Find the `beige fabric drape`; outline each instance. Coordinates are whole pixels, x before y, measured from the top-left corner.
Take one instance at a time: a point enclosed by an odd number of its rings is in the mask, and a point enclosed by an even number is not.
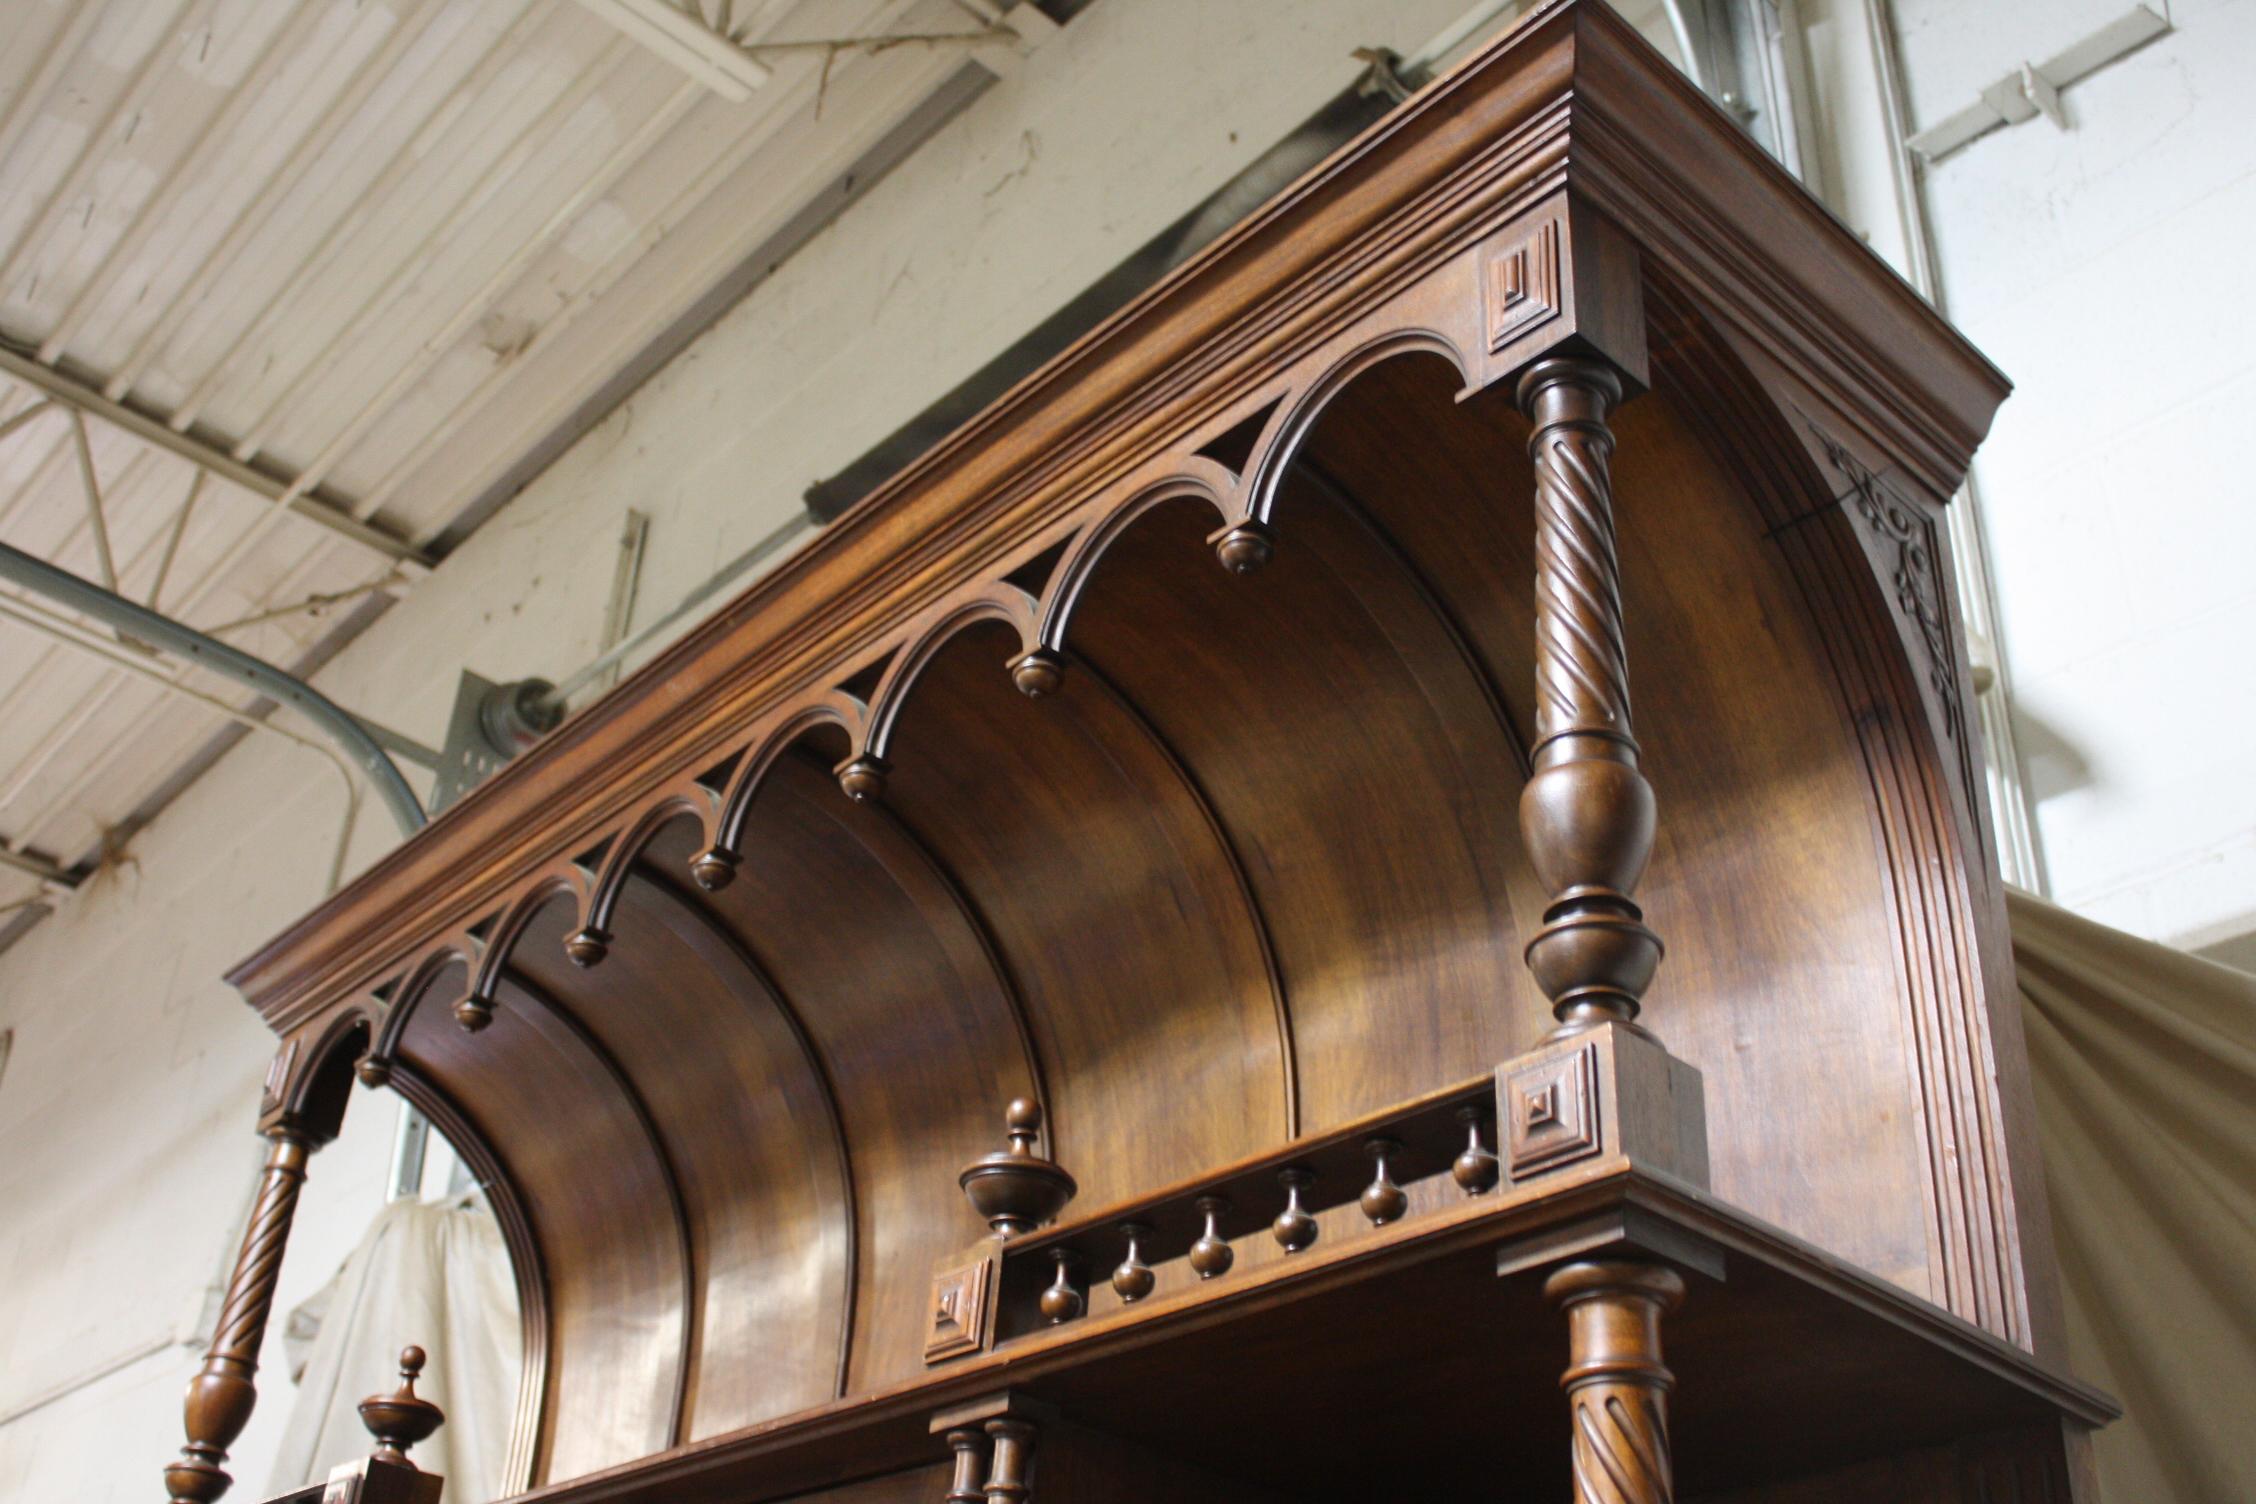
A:
[[[2097,925],[2027,895],[2013,893],[2009,907],[2075,1369],[2122,1400],[2127,1415],[2094,1443],[2108,1504],[2218,1504],[2256,1500],[2256,978]]]
[[[511,1264],[498,1225],[483,1204],[436,1206],[409,1199],[386,1205],[332,1282],[292,1313],[291,1326],[318,1323],[277,1457],[270,1494],[326,1479],[331,1467],[367,1455],[372,1445],[355,1408],[361,1398],[396,1386],[399,1350],[411,1344],[423,1347],[429,1357],[417,1391],[446,1410],[447,1423],[410,1455],[417,1466],[445,1476],[445,1504],[482,1504],[499,1496],[516,1398],[521,1349],[518,1299]]]

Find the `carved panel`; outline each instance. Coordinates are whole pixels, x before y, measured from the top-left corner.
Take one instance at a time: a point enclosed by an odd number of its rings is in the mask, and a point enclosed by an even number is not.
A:
[[[1915,626],[1926,653],[1928,683],[1936,699],[1946,736],[1956,740],[1962,736],[1962,710],[1957,691],[1957,667],[1936,529],[1923,510],[1869,470],[1841,443],[1812,422],[1829,462],[1849,482],[1852,513],[1885,554],[1893,552],[1891,580],[1898,609]]]
[[[1491,253],[1483,279],[1489,352],[1494,353],[1531,329],[1557,316],[1562,309],[1560,224],[1556,218],[1546,217],[1530,229],[1525,237]]]
[[[1597,1085],[1596,1046],[1592,1043],[1565,1055],[1542,1059],[1508,1075],[1504,1105],[1507,1141],[1507,1162],[1512,1180],[1517,1181],[1603,1152]]]
[[[990,1251],[965,1263],[938,1271],[933,1279],[931,1308],[923,1357],[928,1365],[984,1350],[991,1339],[993,1299],[998,1261]]]
[[[282,1105],[299,1049],[299,1040],[293,1037],[287,1040],[271,1060],[264,1080],[260,1108],[261,1116],[271,1113]]]

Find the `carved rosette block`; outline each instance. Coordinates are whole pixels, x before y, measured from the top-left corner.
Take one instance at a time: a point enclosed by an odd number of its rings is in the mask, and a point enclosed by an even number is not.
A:
[[[1537,361],[1519,382],[1518,400],[1535,425],[1530,444],[1536,482],[1537,740],[1520,810],[1524,844],[1551,901],[1525,955],[1559,1022],[1553,1037],[1565,1037],[1609,1021],[1633,1024],[1663,951],[1631,896],[1652,851],[1657,811],[1632,732],[1610,474],[1613,439],[1607,420],[1622,396],[1621,378],[1609,364],[1584,357]]]
[[[1671,1055],[1642,1031],[1613,1021],[1551,1043],[1499,1067],[1497,1085],[1504,1172],[1515,1185],[1601,1159],[1620,1159],[1704,1188],[1709,1182],[1703,1083],[1699,1070]]]
[[[1546,1282],[1545,1295],[1566,1314],[1569,1326],[1569,1365],[1561,1379],[1570,1403],[1575,1504],[1672,1504],[1674,1497],[1666,1400],[1675,1380],[1663,1361],[1660,1320],[1684,1298],[1684,1281],[1675,1271],[1659,1264],[1620,1262],[1578,1262],[1557,1270]]]
[[[992,1340],[994,1306],[1000,1266],[990,1246],[935,1273],[934,1282],[923,1357],[928,1366],[984,1350]]]
[[[249,1419],[256,1400],[254,1376],[279,1272],[312,1145],[306,1135],[284,1124],[269,1131],[270,1147],[256,1201],[230,1279],[211,1343],[196,1376],[188,1384],[184,1400],[185,1444],[180,1458],[164,1470],[173,1504],[211,1504],[227,1491],[233,1480],[220,1464]]]

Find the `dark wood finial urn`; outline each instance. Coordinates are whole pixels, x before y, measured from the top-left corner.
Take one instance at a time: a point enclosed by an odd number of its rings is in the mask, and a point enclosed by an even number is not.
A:
[[[958,1181],[973,1206],[994,1232],[1006,1238],[1026,1233],[1055,1219],[1078,1191],[1074,1178],[1060,1166],[1036,1153],[1034,1145],[1044,1117],[1039,1104],[1028,1098],[1013,1099],[1005,1112],[1009,1148],[984,1156],[962,1170]]]
[[[409,1345],[400,1354],[400,1384],[393,1392],[365,1397],[357,1408],[365,1427],[378,1443],[372,1456],[407,1465],[406,1450],[430,1437],[446,1419],[440,1407],[416,1395],[414,1385],[427,1359],[421,1347]]]

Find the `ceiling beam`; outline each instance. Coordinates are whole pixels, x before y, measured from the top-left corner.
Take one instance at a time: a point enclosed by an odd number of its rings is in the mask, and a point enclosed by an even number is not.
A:
[[[271,502],[296,489],[298,479],[234,458],[221,443],[171,429],[163,420],[103,395],[98,381],[85,381],[44,364],[11,343],[0,342],[0,372],[37,390],[49,398],[109,424],[154,447],[170,453]],[[352,515],[350,505],[325,492],[290,495],[291,512],[390,561],[430,568],[437,561],[407,539]]]
[[[18,850],[0,842],[0,867],[8,868],[32,877],[45,884],[53,884],[65,889],[74,889],[80,885],[80,880],[58,862],[32,849]]]

